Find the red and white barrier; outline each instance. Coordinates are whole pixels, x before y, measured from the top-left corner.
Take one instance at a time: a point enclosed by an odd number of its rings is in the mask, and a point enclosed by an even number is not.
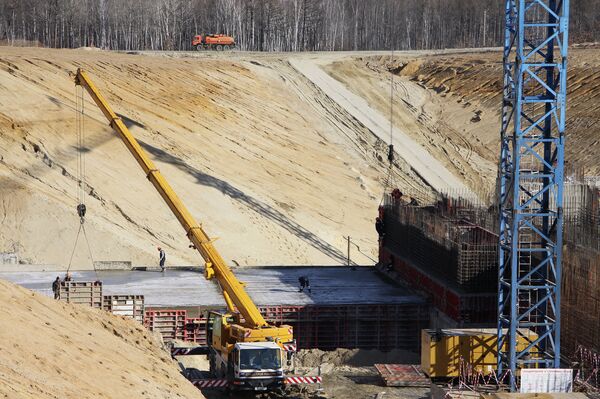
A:
[[[294,344],[284,344],[283,347],[284,350],[288,352],[296,352],[297,350],[297,346]]]
[[[291,377],[286,377],[285,382],[285,383],[289,385],[302,384],[311,384],[322,383],[322,377],[320,376],[289,376]]]
[[[318,384],[322,383],[322,376],[291,376],[285,378],[284,383],[288,385],[309,384]],[[191,380],[192,384],[198,388],[202,389],[205,388],[225,388],[228,384],[227,379],[203,379],[201,380]]]
[[[196,348],[172,348],[171,351],[171,355],[174,356],[181,356],[186,355],[194,349]]]
[[[195,347],[177,347],[171,348],[171,353],[172,357],[190,355],[204,355],[208,354],[209,350],[210,349],[206,346],[199,346]]]
[[[191,381],[195,387],[199,388],[222,388],[226,387],[228,383],[226,379],[205,379],[201,380],[191,380]]]

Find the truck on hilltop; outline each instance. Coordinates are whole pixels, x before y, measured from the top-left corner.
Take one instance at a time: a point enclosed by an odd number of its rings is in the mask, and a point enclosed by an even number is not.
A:
[[[234,38],[230,36],[222,34],[210,34],[206,35],[195,35],[192,41],[192,46],[196,48],[198,51],[209,50],[213,50],[220,51],[229,50],[235,47],[236,44]]]

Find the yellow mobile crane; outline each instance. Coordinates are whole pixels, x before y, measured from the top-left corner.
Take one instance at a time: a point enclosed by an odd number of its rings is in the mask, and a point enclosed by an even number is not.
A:
[[[211,311],[207,325],[212,327],[208,332],[207,338],[210,354],[211,371],[215,377],[226,378],[231,387],[239,389],[256,390],[274,389],[283,387],[285,377],[283,370],[283,362],[291,363],[293,352],[287,352],[283,346],[295,348],[292,327],[287,325],[277,326],[269,325],[244,289],[244,284],[237,279],[215,248],[212,241],[202,227],[193,217],[120,118],[115,114],[84,70],[78,69],[74,78],[75,84],[84,87],[108,120],[111,127],[116,131],[153,185],[167,204],[184,229],[193,247],[199,251],[205,262],[205,278],[210,279],[216,278],[222,290],[228,312],[224,314]]]

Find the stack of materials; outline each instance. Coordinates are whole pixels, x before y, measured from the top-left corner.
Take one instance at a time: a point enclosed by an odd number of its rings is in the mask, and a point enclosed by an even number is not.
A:
[[[382,378],[386,386],[395,387],[429,387],[431,383],[430,379],[423,373],[418,365],[392,364],[374,364],[375,367]]]

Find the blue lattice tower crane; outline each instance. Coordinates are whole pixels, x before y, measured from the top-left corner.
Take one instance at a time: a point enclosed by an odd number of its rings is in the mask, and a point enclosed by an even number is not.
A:
[[[500,164],[499,168],[500,198],[499,280],[498,311],[498,370],[500,375],[509,370],[511,390],[515,391],[517,370],[528,367],[557,368],[560,364],[560,293],[563,216],[562,212],[563,194],[564,146],[569,0],[505,0],[505,34],[503,68],[504,77]]]

